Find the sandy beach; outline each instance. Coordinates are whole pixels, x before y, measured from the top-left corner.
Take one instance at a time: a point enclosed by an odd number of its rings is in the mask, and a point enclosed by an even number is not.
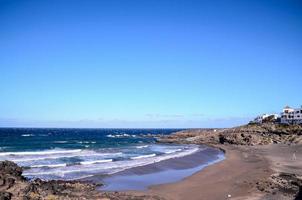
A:
[[[259,199],[292,199],[290,196],[281,192],[277,192],[273,195],[269,193],[260,191],[256,186],[265,180],[269,179],[271,175],[282,172],[283,173],[294,173],[302,175],[302,145],[297,146],[279,145],[272,145],[252,147],[238,147],[222,145],[218,147],[225,149],[226,153],[226,159],[216,164],[211,165],[189,177],[188,177],[181,181],[175,183],[159,185],[150,187],[147,192],[130,192],[136,195],[143,194],[157,195],[166,199],[180,200],[184,199],[201,200],[214,199],[212,200],[231,199],[248,199],[252,200]],[[296,160],[292,160],[293,151],[296,151]]]

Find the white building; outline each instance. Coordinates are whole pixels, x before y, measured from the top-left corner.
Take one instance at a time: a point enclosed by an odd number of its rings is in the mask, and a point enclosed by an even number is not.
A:
[[[302,105],[301,108],[297,108],[295,109],[288,106],[286,106],[281,114],[281,123],[288,124],[302,124]]]
[[[258,116],[251,122],[257,123],[261,123],[267,119],[269,118],[276,121],[277,120],[279,116],[276,114],[263,114]]]

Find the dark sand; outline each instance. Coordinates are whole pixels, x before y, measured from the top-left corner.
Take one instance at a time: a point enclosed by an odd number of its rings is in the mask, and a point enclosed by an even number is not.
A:
[[[222,145],[218,147],[226,149],[226,159],[216,164],[211,165],[189,177],[186,178],[181,181],[174,183],[152,186],[146,192],[132,191],[131,194],[147,194],[156,195],[173,200],[214,200],[233,199],[231,200],[246,199],[252,200],[261,199],[288,199],[281,196],[270,196],[263,192],[261,192],[255,187],[257,182],[268,178],[277,171],[290,173],[294,172],[302,176],[302,146],[273,145],[259,146],[254,147],[246,146],[226,146]],[[295,152],[296,159],[293,159],[293,152]]]
[[[203,151],[201,146],[201,150],[190,155],[178,158],[174,158],[152,164],[144,166],[134,168],[120,172],[111,176],[105,177],[94,177],[94,182],[102,182],[105,186],[99,188],[104,191],[116,191],[139,190],[146,190],[149,186],[155,185],[176,182],[194,174],[209,165],[219,162],[224,159],[224,155],[222,151],[210,147],[206,147]]]

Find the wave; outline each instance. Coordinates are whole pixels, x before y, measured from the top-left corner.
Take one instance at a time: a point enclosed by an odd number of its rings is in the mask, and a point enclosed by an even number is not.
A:
[[[135,147],[138,149],[146,148],[150,145],[144,145],[140,146]]]
[[[80,149],[75,149],[73,150],[52,150],[42,151],[26,152],[2,152],[1,151],[0,156],[17,155],[43,155],[58,154],[75,153],[83,151]]]
[[[52,143],[64,144],[64,143],[68,143],[68,141],[55,141]]]
[[[151,154],[147,155],[143,155],[134,157],[131,157],[131,159],[136,160],[136,159],[147,158],[156,156],[156,154]]]
[[[56,164],[42,165],[32,165],[31,168],[36,168],[47,167],[51,168],[60,167],[65,167],[68,165],[65,163],[61,164]]]
[[[76,143],[81,144],[95,144],[97,142],[93,141],[79,141]]]
[[[106,137],[113,138],[123,138],[134,137],[138,137],[136,135],[124,134],[109,134],[107,135],[106,136]]]
[[[177,152],[182,151],[182,149],[176,149],[174,150],[170,150],[164,152],[167,154],[169,154]]]
[[[67,154],[49,154],[43,155],[43,154],[36,156],[38,155],[31,155],[33,154],[27,155],[20,155],[24,157],[14,157],[16,156],[15,154],[3,155],[7,157],[4,157],[2,159],[0,155],[0,161],[1,160],[10,160],[18,163],[34,161],[49,160],[53,160],[63,158],[71,158],[76,157],[80,158],[91,157],[109,157],[120,156],[124,154],[122,152],[104,153],[100,152],[100,153],[94,151],[84,150],[83,150],[79,152],[78,151],[69,153]],[[11,153],[9,152],[8,152],[6,153]],[[12,156],[10,157],[7,156]]]
[[[73,165],[62,168],[56,168],[52,169],[42,170],[42,168],[35,168],[27,170],[24,173],[25,176],[34,177],[41,177],[45,179],[59,179],[72,180],[84,175],[101,174],[102,173],[108,174],[112,174],[129,169],[134,167],[143,166],[154,163],[173,158],[183,157],[195,153],[200,149],[198,147],[194,147],[174,154],[164,154],[157,156],[154,154],[133,157],[129,160],[125,160],[112,162],[91,163],[96,161],[85,161],[90,163],[88,168],[86,163],[86,165]]]
[[[23,134],[20,136],[25,137],[30,137],[35,135],[33,134]]]
[[[83,161],[79,163],[82,165],[88,165],[92,164],[103,163],[111,162],[114,160],[112,159],[106,159],[104,160],[87,161]]]

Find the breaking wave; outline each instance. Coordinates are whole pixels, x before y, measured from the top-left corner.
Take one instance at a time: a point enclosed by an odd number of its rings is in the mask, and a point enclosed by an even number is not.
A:
[[[136,159],[147,158],[156,156],[156,154],[151,154],[147,155],[143,155],[134,157],[131,157],[131,159],[136,160]]]
[[[134,167],[146,165],[168,159],[189,155],[199,150],[199,147],[192,145],[167,145],[152,144],[148,145],[135,146],[124,148],[116,148],[87,150],[79,149],[56,149],[33,152],[0,152],[0,160],[10,160],[15,162],[21,166],[25,167],[24,175],[29,178],[56,179],[72,180],[99,174],[110,174]]]

